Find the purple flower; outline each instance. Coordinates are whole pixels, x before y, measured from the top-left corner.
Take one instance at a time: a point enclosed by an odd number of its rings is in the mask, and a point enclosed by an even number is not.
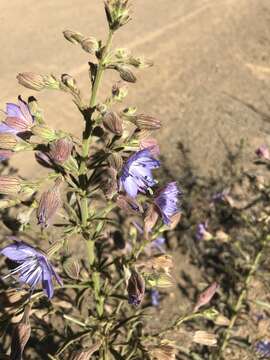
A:
[[[199,223],[197,226],[196,231],[196,235],[195,235],[197,240],[211,240],[212,238],[212,234],[206,230],[208,226],[206,221],[205,223]]]
[[[155,249],[159,250],[159,251],[164,253],[165,252],[164,250],[164,246],[166,241],[164,237],[161,236],[155,239],[155,240],[151,242],[151,247]]]
[[[34,120],[31,114],[27,103],[19,96],[18,99],[18,105],[11,103],[7,103],[6,108],[6,113],[7,117],[0,125],[0,133],[11,133],[15,134],[24,133],[30,130]]]
[[[255,153],[258,157],[266,160],[270,160],[270,153],[268,148],[267,145],[264,144],[262,145],[257,149],[256,149]]]
[[[158,208],[161,214],[163,221],[168,226],[171,222],[171,218],[180,211],[180,208],[178,203],[179,201],[179,197],[181,194],[181,192],[178,187],[176,182],[169,182],[165,187],[160,190],[159,191],[155,199],[155,204]]]
[[[265,358],[270,358],[270,341],[268,340],[259,340],[255,345],[255,351],[261,356]]]
[[[52,297],[54,292],[52,279],[55,278],[60,285],[62,285],[62,281],[55,271],[45,255],[31,246],[21,241],[16,241],[15,243],[7,246],[0,251],[0,253],[7,257],[19,265],[4,278],[17,274],[21,283],[29,285],[32,292],[35,288],[41,281],[43,289],[50,300]]]
[[[160,294],[158,290],[154,289],[152,290],[151,291],[151,295],[150,293],[151,298],[151,302],[152,306],[158,307],[160,303]]]
[[[153,178],[151,170],[160,167],[160,162],[153,157],[149,149],[145,149],[137,152],[130,157],[125,164],[123,168],[122,173],[120,177],[120,189],[124,188],[126,192],[130,197],[135,198],[138,192],[145,193],[147,189],[153,186],[157,183]]]

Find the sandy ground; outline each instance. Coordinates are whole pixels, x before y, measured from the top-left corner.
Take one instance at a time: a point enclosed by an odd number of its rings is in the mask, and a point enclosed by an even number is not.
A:
[[[134,53],[146,55],[154,60],[155,67],[138,73],[139,84],[130,86],[130,95],[127,101],[128,105],[137,105],[140,112],[156,115],[162,119],[163,127],[158,136],[160,141],[166,164],[181,178],[181,169],[176,168],[181,162],[181,154],[178,148],[179,141],[190,147],[192,161],[200,174],[205,175],[219,171],[228,149],[238,144],[242,138],[245,142],[244,161],[252,159],[255,146],[265,142],[270,142],[269,132],[270,110],[269,92],[270,78],[270,4],[269,0],[135,0],[133,7],[133,21],[124,29],[119,32],[114,44],[131,48]],[[18,72],[27,71],[57,74],[68,73],[76,77],[86,95],[88,91],[87,54],[63,39],[61,32],[68,27],[86,34],[104,38],[106,29],[102,0],[45,0],[37,2],[33,0],[0,0],[0,45],[1,51],[0,108],[4,108],[6,101],[13,101],[19,93],[25,96],[34,94],[19,86],[15,77]],[[80,133],[82,125],[74,107],[67,95],[54,92],[35,93],[44,111],[48,123],[56,128],[64,128]],[[33,160],[25,162],[25,155],[18,154],[12,162],[21,168],[23,176],[35,174],[41,169]],[[115,78],[110,74],[105,80],[105,87]]]

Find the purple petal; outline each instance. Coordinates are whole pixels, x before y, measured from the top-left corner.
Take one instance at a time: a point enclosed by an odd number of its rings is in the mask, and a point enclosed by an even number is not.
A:
[[[18,242],[7,246],[1,250],[0,251],[1,254],[9,258],[10,260],[15,261],[23,261],[30,257],[37,256],[35,255],[39,254],[34,248],[22,242]]]
[[[0,126],[0,133],[11,133],[16,134],[17,132],[17,130],[13,128],[10,127],[4,123],[1,123]]]
[[[23,115],[19,106],[15,104],[11,103],[7,103],[6,108],[6,112],[8,117],[16,117],[21,119],[22,117],[23,119]]]
[[[130,197],[134,198],[136,197],[138,192],[138,188],[135,180],[130,176],[129,176],[123,181],[123,185],[125,190]]]

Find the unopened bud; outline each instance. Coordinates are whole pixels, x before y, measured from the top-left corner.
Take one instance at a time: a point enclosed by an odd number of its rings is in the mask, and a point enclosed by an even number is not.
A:
[[[128,0],[106,0],[105,3],[105,10],[107,18],[108,23],[111,30],[116,30],[127,23],[130,19],[129,12],[128,4]]]
[[[193,342],[203,345],[210,346],[216,346],[217,344],[217,335],[215,334],[209,333],[205,331],[196,331],[193,336]]]
[[[26,73],[22,73],[18,74],[17,79],[19,83],[27,88],[34,90],[39,91],[45,88],[52,89],[58,89],[60,88],[60,84],[58,80],[52,75],[47,75],[43,76],[38,74],[28,72]]]
[[[100,186],[105,195],[108,199],[112,199],[115,194],[116,194],[118,189],[117,176],[117,172],[114,168],[110,167],[104,172],[103,173],[103,179],[101,180],[101,184]]]
[[[116,201],[117,204],[120,208],[128,213],[134,214],[133,213],[137,214],[138,212],[142,212],[142,208],[140,204],[134,199],[126,195],[119,194]]]
[[[32,127],[31,130],[34,135],[38,136],[43,140],[47,142],[50,142],[56,139],[57,138],[56,134],[54,130],[45,125],[36,125]]]
[[[40,199],[39,206],[37,210],[37,214],[38,222],[42,227],[48,227],[51,223],[57,211],[61,205],[61,197],[60,193],[59,186],[57,183],[52,189],[45,191],[42,195]]]
[[[61,78],[62,83],[74,93],[77,94],[80,92],[77,86],[76,80],[71,76],[68,74],[63,74],[62,73]]]
[[[117,69],[119,73],[122,80],[127,81],[125,82],[135,83],[137,79],[136,78],[132,71],[127,67],[125,66],[118,66]]]
[[[45,85],[44,78],[42,75],[36,74],[32,72],[23,72],[25,73],[20,73],[17,75],[17,79],[20,85],[21,85],[29,89],[39,91],[45,88]]]
[[[66,40],[67,40],[74,44],[81,43],[84,37],[81,33],[70,30],[67,30],[63,31],[63,34]]]
[[[17,194],[21,191],[22,187],[22,183],[21,181],[18,177],[14,176],[9,176],[3,175],[1,176],[0,177],[0,193],[9,195],[10,194]]]
[[[63,265],[64,270],[68,276],[70,278],[74,280],[78,280],[79,279],[80,269],[80,265],[78,260],[74,258],[70,258],[66,260]]]
[[[123,132],[122,120],[121,119],[115,112],[108,112],[104,115],[103,120],[103,124],[106,129],[110,131],[114,134],[118,136],[121,136]]]
[[[108,160],[109,166],[113,168],[119,172],[122,168],[123,164],[123,160],[120,154],[116,152],[113,153],[109,155]]]
[[[99,49],[99,44],[97,40],[93,37],[88,37],[86,38],[85,38],[80,42],[82,47],[82,49],[91,54],[95,54]]]
[[[216,282],[214,282],[214,283],[204,290],[199,296],[194,309],[194,312],[198,311],[201,307],[209,303],[215,294],[219,287],[218,283]]]
[[[18,144],[18,140],[16,136],[10,133],[0,133],[0,148],[6,150],[13,150],[15,149],[17,144]]]
[[[140,129],[152,130],[156,130],[161,128],[161,124],[160,120],[159,120],[154,117],[142,114],[138,114],[140,115],[136,115],[133,121],[136,126]]]
[[[137,68],[146,68],[151,67],[153,66],[153,62],[150,60],[143,57],[130,57],[129,60],[129,64]]]
[[[144,229],[146,234],[147,234],[152,230],[156,223],[159,217],[159,213],[157,211],[155,206],[154,205],[150,205],[147,210],[146,213],[146,215],[144,219]]]
[[[50,144],[50,149],[49,153],[50,157],[55,163],[59,164],[63,164],[70,158],[73,147],[73,144],[71,140],[67,138],[62,138],[58,140],[57,140]]]
[[[15,328],[12,335],[10,360],[21,360],[22,358],[25,347],[30,337],[31,333],[31,327],[29,323],[29,314],[30,308],[28,305],[25,310],[24,315],[22,320]]]
[[[133,270],[130,277],[128,281],[127,291],[128,291],[128,303],[136,306],[140,305],[143,300],[145,292],[145,283],[143,278],[139,273],[134,270]]]

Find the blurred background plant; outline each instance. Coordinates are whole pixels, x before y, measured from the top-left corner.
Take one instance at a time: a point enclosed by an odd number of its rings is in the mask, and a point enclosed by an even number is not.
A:
[[[134,70],[153,66],[152,61],[132,54],[129,50],[121,48],[113,49],[112,43],[115,33],[130,21],[129,0],[107,0],[104,5],[109,29],[105,42],[69,29],[63,32],[65,39],[89,54],[90,98],[81,92],[75,79],[70,74],[64,74],[59,78],[53,75],[41,75],[30,72],[20,73],[17,77],[20,84],[34,91],[52,90],[64,92],[70,95],[85,125],[82,140],[67,132],[49,127],[37,99],[31,96],[26,103],[20,96],[17,104],[8,103],[0,131],[0,153],[3,165],[17,152],[34,152],[38,163],[49,169],[46,177],[28,180],[21,177],[11,168],[3,166],[0,181],[2,220],[3,254],[1,304],[1,350],[3,357],[11,359],[31,358],[62,359],[176,359],[182,353],[200,359],[199,352],[189,352],[194,343],[212,347],[217,345],[217,334],[200,328],[210,322],[214,322],[221,316],[216,308],[206,308],[220,286],[215,282],[208,282],[189,308],[179,310],[172,318],[167,308],[167,320],[152,327],[153,307],[158,308],[164,304],[169,288],[175,284],[173,259],[166,251],[167,235],[173,233],[181,217],[181,189],[173,179],[158,187],[154,172],[160,167],[158,144],[151,134],[161,127],[161,122],[154,117],[141,113],[134,106],[123,107],[122,103],[128,92],[127,83],[136,83]],[[104,71],[115,70],[122,80],[116,82],[107,98],[99,100],[98,93]]]

